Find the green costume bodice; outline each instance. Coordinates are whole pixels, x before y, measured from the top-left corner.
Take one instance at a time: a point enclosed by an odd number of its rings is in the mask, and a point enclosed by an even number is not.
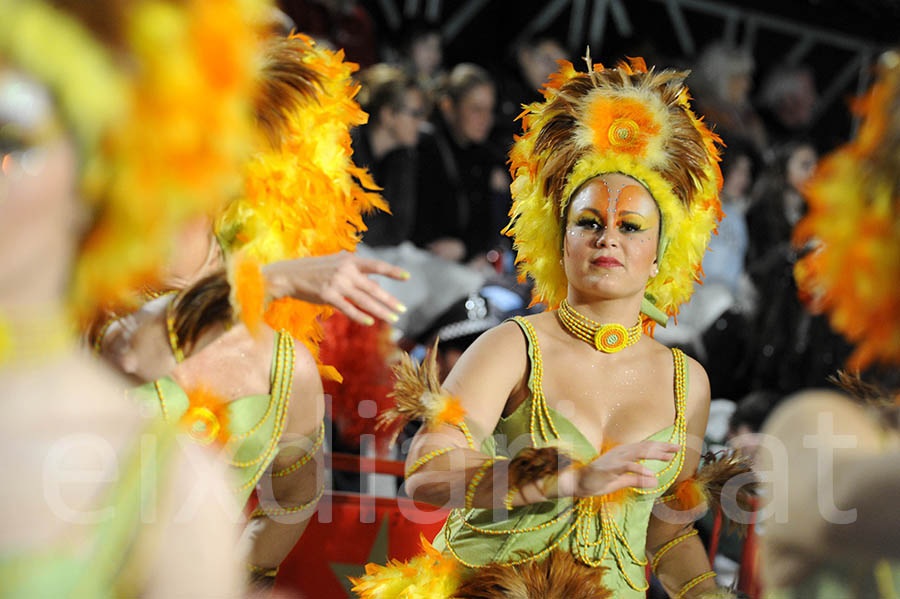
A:
[[[141,572],[140,565],[132,562],[134,546],[142,527],[141,514],[154,513],[162,479],[170,461],[175,442],[172,428],[157,417],[136,439],[140,439],[119,472],[115,483],[109,490],[107,500],[99,504],[109,517],[102,520],[88,539],[62,539],[48,547],[31,552],[0,555],[0,597],[14,599],[72,598],[99,599],[138,595],[146,572]],[[154,443],[146,442],[153,437]]]
[[[592,567],[605,566],[604,582],[617,598],[643,598],[647,588],[645,546],[650,514],[656,499],[665,492],[681,472],[685,459],[687,378],[686,359],[680,350],[672,349],[676,375],[674,387],[676,416],[674,424],[650,436],[648,440],[668,441],[679,444],[681,448],[670,462],[650,460],[644,464],[657,473],[659,486],[649,489],[629,489],[612,497],[562,498],[514,508],[505,520],[495,520],[493,509],[454,510],[434,542],[436,548],[451,555],[467,568],[479,568],[493,563],[514,564],[542,558],[555,548],[568,550],[581,562]],[[600,455],[574,424],[547,404],[542,387],[542,359],[535,331],[526,319],[514,318],[527,337],[530,368],[528,384],[529,396],[513,413],[499,421],[492,435],[483,442],[481,450],[488,455],[511,457],[526,446],[541,447],[553,445],[566,449],[579,461],[587,463]]]
[[[282,331],[276,334],[274,357],[270,374],[270,390],[268,394],[247,396],[235,399],[217,409],[208,406],[192,405],[189,395],[169,376],[143,385],[132,391],[135,397],[160,413],[169,423],[181,423],[193,437],[206,443],[218,439],[223,441],[233,475],[234,489],[241,506],[245,503],[265,471],[277,455],[279,442],[284,428],[293,379],[294,341],[288,332]]]

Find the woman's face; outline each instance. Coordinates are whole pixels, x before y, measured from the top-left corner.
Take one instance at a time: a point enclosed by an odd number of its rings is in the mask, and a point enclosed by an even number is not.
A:
[[[570,201],[564,237],[564,267],[570,286],[590,297],[609,299],[642,294],[647,282],[657,272],[655,266],[660,226],[660,215],[655,201],[647,189],[634,178],[618,173],[610,173],[593,178],[580,188]]]
[[[19,73],[0,66],[0,294],[4,294],[32,274],[30,270],[43,261],[45,268],[68,268],[68,264],[49,264],[50,260],[71,253],[79,230],[79,205],[76,199],[77,167],[74,148],[64,133],[49,91],[42,85]]]
[[[787,162],[786,169],[786,176],[788,184],[796,190],[800,191],[812,175],[815,169],[818,157],[815,149],[807,145],[799,147],[792,153]]]
[[[493,125],[494,116],[495,94],[493,87],[485,84],[474,87],[463,96],[455,107],[455,124],[460,135],[469,143],[482,143],[486,141]]]

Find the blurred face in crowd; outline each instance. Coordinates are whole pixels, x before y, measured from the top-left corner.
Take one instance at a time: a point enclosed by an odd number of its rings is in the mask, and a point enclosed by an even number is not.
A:
[[[812,121],[815,106],[818,96],[812,74],[804,70],[795,74],[792,79],[790,88],[786,91],[777,106],[778,116],[785,125],[799,127],[807,125]]]
[[[567,55],[565,51],[559,44],[552,40],[544,40],[535,47],[525,47],[519,53],[519,63],[526,80],[533,89],[538,89],[548,80],[549,76],[558,69],[557,61],[566,59]]]
[[[410,48],[411,58],[417,74],[428,76],[432,75],[440,66],[442,62],[442,51],[439,33],[433,32],[418,38],[413,41]]]
[[[404,92],[402,103],[399,107],[386,106],[381,109],[379,117],[380,124],[390,135],[393,140],[398,146],[407,148],[415,146],[418,140],[418,133],[425,116],[425,101],[422,92],[415,88],[410,88]]]
[[[495,93],[493,86],[484,84],[476,86],[469,90],[450,111],[452,124],[456,129],[457,134],[467,143],[482,143],[486,141],[493,125],[494,119]]]
[[[787,162],[786,167],[786,178],[789,185],[796,190],[800,191],[804,185],[811,176],[816,166],[818,156],[814,148],[808,145],[804,145],[799,147],[792,153]]]
[[[737,199],[745,196],[749,190],[752,180],[752,164],[750,158],[745,155],[741,155],[732,164],[728,171],[724,176],[722,194],[725,199]]]
[[[411,147],[415,146],[418,140],[418,133],[425,117],[425,100],[421,91],[412,87],[406,91],[404,95],[404,99],[403,108],[398,112],[395,124],[395,136],[401,145],[405,147]]]

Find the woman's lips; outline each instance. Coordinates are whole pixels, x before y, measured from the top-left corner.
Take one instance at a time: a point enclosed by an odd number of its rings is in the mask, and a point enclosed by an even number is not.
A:
[[[623,266],[621,262],[615,258],[611,257],[599,257],[592,260],[592,264],[595,266],[607,268],[619,267]]]

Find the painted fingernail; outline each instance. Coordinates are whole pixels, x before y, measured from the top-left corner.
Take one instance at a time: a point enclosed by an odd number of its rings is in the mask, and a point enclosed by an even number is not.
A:
[[[405,279],[407,280],[411,278],[411,273],[407,272],[409,271],[405,271],[401,274],[401,278]]]
[[[389,318],[392,322],[396,322],[399,321],[399,316],[395,314],[391,313],[393,314],[390,314]]]
[[[375,324],[375,319],[369,316],[366,316],[364,320],[364,324],[367,326],[371,326]]]
[[[398,312],[403,313],[407,312],[408,308],[403,304],[401,303],[397,303],[395,307],[395,308]]]

